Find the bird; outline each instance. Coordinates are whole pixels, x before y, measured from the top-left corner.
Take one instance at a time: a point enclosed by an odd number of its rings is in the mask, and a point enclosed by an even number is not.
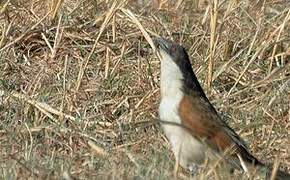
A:
[[[188,54],[183,46],[168,39],[161,37],[157,37],[153,39],[157,54],[161,62],[160,89],[161,98],[159,106],[159,117],[161,125],[169,142],[176,161],[178,165],[177,170],[179,165],[184,169],[188,169],[196,173],[198,169],[204,165],[206,161],[213,162],[221,158],[230,169],[238,169],[247,172],[257,169],[261,171],[265,169],[268,180],[272,174],[273,167],[263,163],[250,153],[243,139],[223,120],[207,97],[200,84],[192,68]],[[280,169],[276,173],[276,180],[282,180],[290,179],[290,175]]]

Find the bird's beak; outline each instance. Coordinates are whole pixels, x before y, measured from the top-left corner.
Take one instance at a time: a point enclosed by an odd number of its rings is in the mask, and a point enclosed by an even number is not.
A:
[[[162,50],[169,54],[169,51],[172,45],[172,41],[165,39],[161,37],[157,37],[159,38],[154,38],[153,40],[154,44],[159,51]]]

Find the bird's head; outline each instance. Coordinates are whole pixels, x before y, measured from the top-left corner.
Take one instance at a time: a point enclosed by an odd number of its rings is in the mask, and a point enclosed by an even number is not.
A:
[[[180,45],[169,40],[159,37],[154,39],[154,43],[157,48],[157,50],[161,56],[161,61],[172,61],[180,68],[186,64],[190,64],[186,50]]]
[[[203,91],[194,73],[190,62],[189,57],[184,47],[180,45],[169,40],[160,37],[153,39],[157,51],[160,55],[161,67],[161,88],[165,89],[166,92],[170,87],[180,89],[194,91],[205,98],[207,98]]]

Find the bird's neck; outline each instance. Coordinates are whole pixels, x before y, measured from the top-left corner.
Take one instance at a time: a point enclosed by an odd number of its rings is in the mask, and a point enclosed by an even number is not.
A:
[[[163,60],[165,61],[161,61],[161,97],[164,98],[181,98],[183,95],[182,89],[183,87],[183,77],[182,73],[179,68],[173,61],[169,60]]]

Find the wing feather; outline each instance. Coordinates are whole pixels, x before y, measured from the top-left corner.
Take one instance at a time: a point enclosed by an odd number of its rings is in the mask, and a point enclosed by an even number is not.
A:
[[[249,163],[259,164],[260,162],[253,156],[249,153],[245,144],[239,136],[222,120],[208,100],[201,97],[197,95],[193,96],[185,95],[180,103],[179,110],[179,114],[181,118],[183,124],[187,129],[191,131],[192,135],[202,140],[213,149],[218,152],[225,152],[228,148],[233,148],[234,150],[230,157],[235,158],[231,160],[237,161],[237,153],[241,155],[243,159]]]

